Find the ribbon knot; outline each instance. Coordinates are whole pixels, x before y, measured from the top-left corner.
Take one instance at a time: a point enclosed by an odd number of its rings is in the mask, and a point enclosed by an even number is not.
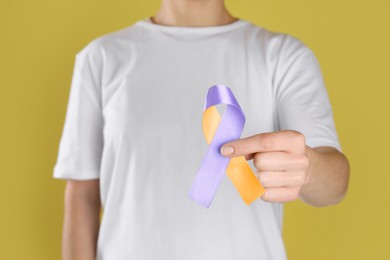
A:
[[[202,124],[204,136],[209,146],[193,182],[188,196],[201,205],[207,208],[209,207],[214,197],[220,183],[225,173],[225,171],[246,204],[248,205],[261,196],[265,191],[251,169],[244,156],[240,156],[229,158],[220,154],[220,149],[223,144],[240,138],[245,122],[245,116],[230,88],[224,85],[219,84],[209,87],[204,107]],[[215,106],[219,104],[226,104],[226,108],[221,118],[219,113]]]

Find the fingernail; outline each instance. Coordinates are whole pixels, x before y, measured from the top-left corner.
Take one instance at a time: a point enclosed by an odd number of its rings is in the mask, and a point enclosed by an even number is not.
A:
[[[229,155],[233,154],[234,150],[234,148],[230,146],[226,145],[227,146],[222,146],[220,151],[222,155]]]

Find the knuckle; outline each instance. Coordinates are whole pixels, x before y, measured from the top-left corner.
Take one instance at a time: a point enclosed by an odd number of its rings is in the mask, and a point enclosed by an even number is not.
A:
[[[264,169],[266,164],[264,157],[261,153],[256,153],[254,156],[253,162],[255,167],[258,169]]]
[[[265,172],[259,172],[258,174],[258,178],[260,182],[263,186],[268,187],[269,185],[269,177],[267,173]]]
[[[297,131],[293,130],[288,130],[289,137],[292,141],[294,143],[297,145],[304,145],[305,143],[305,136],[301,133]]]
[[[264,194],[262,195],[261,199],[265,201],[270,202],[272,201],[272,197],[271,192],[270,192],[266,190]]]
[[[261,172],[257,170],[254,172],[255,177],[259,180],[260,180],[260,178]]]
[[[294,132],[293,138],[296,143],[299,144],[303,144],[305,143],[305,139],[304,135],[298,132]]]
[[[299,131],[293,130],[287,130],[287,131],[292,137],[302,135]]]
[[[299,156],[301,157],[297,158],[297,163],[300,167],[301,168],[305,169],[308,168],[309,164],[309,160],[307,156]]]
[[[263,134],[260,139],[260,141],[265,150],[272,150],[273,146],[273,140],[271,135],[269,134]]]
[[[265,192],[260,196],[260,200],[261,199],[264,201],[268,201],[267,198],[268,194],[267,196],[268,191],[266,189]]]

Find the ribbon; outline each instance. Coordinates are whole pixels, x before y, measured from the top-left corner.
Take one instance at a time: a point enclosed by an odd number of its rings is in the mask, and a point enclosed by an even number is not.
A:
[[[208,209],[215,195],[219,185],[225,173],[225,171],[246,204],[249,205],[255,200],[261,197],[265,190],[257,179],[244,156],[240,156],[229,158],[220,154],[220,149],[223,144],[240,138],[245,122],[245,116],[230,88],[224,85],[219,84],[209,87],[204,107],[202,125],[205,138],[209,147],[193,182],[188,196],[201,205]],[[215,106],[219,104],[226,104],[226,108],[221,118],[219,113]]]

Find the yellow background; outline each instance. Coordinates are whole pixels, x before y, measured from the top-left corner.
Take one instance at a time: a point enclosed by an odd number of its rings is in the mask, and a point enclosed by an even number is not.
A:
[[[321,65],[334,111],[336,124],[343,149],[351,163],[351,176],[349,194],[340,205],[324,208],[312,208],[300,202],[288,203],[285,211],[284,234],[288,254],[291,260],[322,259],[390,259],[390,174],[389,170],[390,96],[390,0],[330,0],[324,1],[302,0],[228,0],[227,5],[232,14],[274,31],[290,33],[305,42],[315,53]],[[0,131],[1,157],[0,170],[0,259],[60,259],[64,181],[52,179],[52,170],[56,159],[59,140],[63,126],[75,53],[89,41],[99,36],[127,26],[156,12],[159,6],[159,1],[113,0],[23,1],[0,0]]]

